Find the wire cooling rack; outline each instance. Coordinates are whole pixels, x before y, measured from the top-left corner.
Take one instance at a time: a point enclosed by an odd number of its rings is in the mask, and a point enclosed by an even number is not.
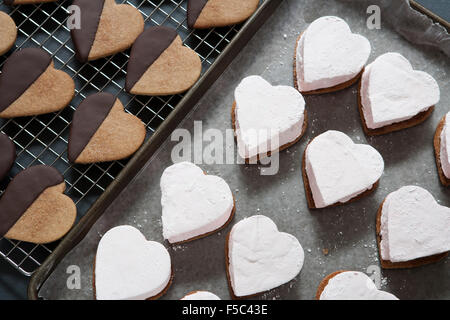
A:
[[[147,140],[176,106],[183,96],[152,97],[134,96],[124,93],[126,66],[129,56],[129,51],[117,54],[111,57],[84,64],[77,62],[66,21],[71,1],[66,0],[43,4],[8,7],[0,0],[0,10],[9,13],[16,23],[18,30],[17,42],[11,52],[26,47],[40,47],[52,55],[56,68],[65,71],[74,78],[76,85],[75,97],[70,105],[60,112],[40,116],[9,119],[0,119],[0,130],[14,140],[17,151],[17,159],[8,179],[0,184],[0,194],[4,191],[10,179],[22,170],[33,165],[46,164],[57,168],[64,176],[66,183],[66,194],[72,198],[77,206],[79,220],[126,165],[126,161],[119,161],[87,165],[71,165],[67,158],[67,144],[71,119],[74,111],[81,101],[88,96],[99,91],[109,92],[117,96],[124,104],[126,111],[139,117],[147,126]],[[187,0],[132,0],[130,1],[116,1],[134,6],[143,14],[147,27],[154,25],[165,25],[176,29],[186,45],[198,53],[202,61],[203,73],[207,70],[239,30],[240,26],[193,31],[187,27],[186,10]],[[37,245],[0,238],[0,255],[21,273],[30,276],[54,250],[59,242],[46,245]],[[0,57],[0,69],[10,53]]]

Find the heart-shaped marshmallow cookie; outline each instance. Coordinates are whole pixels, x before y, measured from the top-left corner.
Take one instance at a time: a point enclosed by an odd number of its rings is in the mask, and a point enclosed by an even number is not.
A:
[[[80,61],[84,62],[94,60],[111,55],[115,53],[123,51],[132,46],[137,37],[144,31],[144,19],[138,10],[130,5],[122,4],[118,5],[114,0],[76,0],[72,3],[80,9],[80,27],[71,29],[71,35],[75,46],[77,57]]]
[[[154,241],[147,241],[142,233],[134,227],[125,225],[113,228],[104,234],[98,245],[95,261],[94,272],[94,280],[95,298],[98,300],[136,300],[155,299],[162,296],[171,284],[172,274],[171,259],[168,250],[161,244]]]
[[[0,199],[0,237],[4,237],[10,239],[30,242],[35,243],[47,243],[55,241],[64,236],[70,229],[75,221],[77,211],[74,203],[70,198],[63,194],[65,187],[64,178],[55,168],[43,165],[38,165],[26,169],[18,174],[10,183]]]
[[[184,297],[181,299],[179,300],[221,300],[218,296],[210,292],[206,291],[195,291],[190,293],[189,293]]]
[[[362,272],[350,271],[339,271],[331,274],[324,278],[317,291],[316,300],[397,300],[399,299],[392,294],[384,291],[378,290],[372,279]]]
[[[235,102],[232,109],[232,121],[236,137],[239,155],[246,160],[251,160],[263,157],[269,152],[285,149],[299,140],[305,132],[307,125],[305,106],[305,101],[301,94],[293,88],[288,86],[273,86],[260,76],[250,76],[243,79],[237,87],[235,91]]]
[[[181,38],[174,29],[161,26],[149,28],[138,37],[131,50],[130,57],[127,69],[126,90],[132,94],[147,95],[169,95],[181,93],[189,89],[197,80],[200,76],[202,67],[200,57],[192,50],[183,46]]]
[[[15,52],[6,60],[0,79],[0,118],[10,118],[43,114],[57,111],[62,109],[69,104],[74,95],[75,86],[74,82],[70,76],[64,72],[55,69],[51,56],[42,49],[34,48],[27,48]]]
[[[384,169],[384,162],[382,157],[377,150],[369,145],[363,144],[356,144],[345,134],[338,131],[330,130],[316,137],[310,142],[305,151],[303,158],[303,177],[308,204],[309,208],[322,208],[356,199],[375,189],[382,174]]]
[[[428,191],[420,187],[414,186],[405,186],[388,195],[380,207],[377,217],[377,232],[382,268],[408,268],[438,261],[447,255],[450,250],[450,208],[439,205]]]
[[[205,28],[226,26],[239,23],[244,21],[254,13],[257,8],[260,1],[258,0],[244,0],[246,1],[238,0],[189,0],[187,13],[188,21],[188,26],[191,28]]]
[[[367,61],[371,51],[371,47],[369,41],[364,37],[357,34],[353,34],[345,21],[340,18],[332,16],[326,16],[313,21],[310,25],[298,38],[295,56],[294,71],[294,82],[297,89],[304,94],[310,94],[330,92],[340,90],[349,86],[356,82]]]
[[[0,156],[0,180],[4,180],[3,179],[8,173],[13,165],[16,158],[16,151],[14,143],[11,140],[8,136],[2,133],[0,133],[0,151],[1,149]]]
[[[446,186],[450,186],[450,112],[448,112],[442,119],[438,125],[435,133],[434,140],[434,145],[436,162],[441,183]]]
[[[162,196],[161,200],[162,208],[162,214],[163,236],[171,243],[178,243],[196,239],[210,234],[222,228],[230,222],[234,214],[234,198],[228,185],[221,177],[210,175],[206,175],[199,167],[192,163],[188,162],[179,162],[165,169],[160,181]]]
[[[128,157],[138,150],[144,141],[146,134],[145,126],[139,118],[125,112],[122,103],[111,94],[107,93],[97,93],[86,98],[77,109],[74,114],[69,137],[68,157],[70,162],[77,163],[89,163],[110,161],[122,159]]]
[[[0,11],[0,40],[1,38],[0,45],[0,55],[2,55],[9,51],[14,44],[16,40],[17,34],[17,28],[13,19],[9,15],[2,11]]]
[[[364,129],[367,134],[375,135],[387,133],[416,125],[422,122],[431,114],[433,107],[440,99],[440,91],[437,83],[432,76],[422,71],[417,71],[413,69],[409,61],[401,55],[393,52],[389,52],[380,56],[373,62],[366,67],[362,76],[359,95],[360,111]]]
[[[228,236],[227,246],[226,244],[227,273],[229,284],[234,298],[240,298],[252,296],[273,289],[290,281],[296,277],[300,272],[302,268],[304,260],[304,251],[298,240],[293,236],[283,232],[279,232],[277,227],[271,219],[265,216],[257,215],[242,220],[234,225]]]

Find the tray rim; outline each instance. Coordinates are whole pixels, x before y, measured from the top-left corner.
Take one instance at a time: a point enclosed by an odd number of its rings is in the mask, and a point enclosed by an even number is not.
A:
[[[434,21],[440,24],[449,31],[450,31],[450,23],[441,17],[437,15],[419,3],[414,0],[410,0],[410,4],[412,8],[427,16],[433,20]]]
[[[128,162],[116,178],[100,196],[86,213],[74,226],[42,264],[39,268],[34,271],[28,285],[27,293],[30,300],[39,300],[39,291],[43,284],[60,262],[87,234],[106,209],[121,192],[137,175],[178,125],[193,108],[209,88],[218,78],[247,43],[271,15],[283,0],[265,0],[256,11],[243,25],[228,45],[222,52],[194,86],[184,96],[165,120]]]

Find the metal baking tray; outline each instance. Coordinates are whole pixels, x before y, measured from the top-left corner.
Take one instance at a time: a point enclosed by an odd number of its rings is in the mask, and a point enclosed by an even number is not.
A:
[[[66,193],[75,201],[78,211],[77,223],[62,241],[45,245],[38,245],[0,238],[0,255],[22,274],[33,277],[31,287],[35,291],[66,253],[81,240],[104,210],[144,165],[159,146],[223,71],[242,47],[277,7],[281,0],[262,0],[256,13],[243,24],[229,27],[200,30],[192,30],[187,27],[186,10],[187,0],[134,0],[117,2],[126,3],[138,8],[145,18],[146,27],[153,25],[165,25],[176,29],[182,38],[184,44],[197,52],[202,60],[202,77],[186,94],[160,97],[133,96],[123,92],[129,51],[122,52],[111,57],[83,64],[77,61],[66,23],[70,1],[65,0],[52,3],[8,7],[0,0],[0,9],[10,14],[18,26],[18,38],[12,51],[27,47],[40,47],[52,55],[56,68],[64,70],[74,78],[76,85],[76,94],[70,105],[60,112],[40,116],[0,120],[0,130],[13,139],[17,149],[17,160],[10,174],[10,179],[22,170],[32,165],[43,164],[54,166],[64,175],[67,187]],[[99,91],[113,92],[124,104],[126,111],[137,116],[146,124],[147,132],[146,142],[136,154],[128,160],[86,165],[71,165],[67,159],[67,142],[72,114],[80,102],[89,95]],[[10,53],[0,57],[0,69]],[[7,181],[0,185],[1,193],[6,189]]]

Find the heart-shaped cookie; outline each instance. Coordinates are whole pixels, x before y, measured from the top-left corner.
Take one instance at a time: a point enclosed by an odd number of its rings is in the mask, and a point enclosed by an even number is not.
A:
[[[111,161],[122,159],[128,157],[137,151],[144,141],[146,134],[145,126],[140,119],[133,115],[126,113],[121,102],[109,93],[98,93],[90,96],[81,103],[74,114],[69,137],[68,156],[70,162],[84,164],[89,163]]]
[[[126,90],[132,94],[145,95],[171,95],[181,93],[189,89],[197,80],[200,76],[202,67],[200,58],[194,51],[184,46],[180,37],[175,30],[167,27],[159,26],[148,28],[136,40],[132,47],[127,69]]]
[[[313,94],[330,92],[340,90],[349,86],[357,81],[367,61],[371,51],[371,47],[369,41],[364,37],[357,34],[353,34],[345,21],[340,18],[332,16],[326,16],[313,21],[310,25],[298,38],[295,55],[294,70],[294,83],[297,89],[304,94]]]
[[[168,250],[161,244],[154,241],[147,241],[142,233],[134,227],[125,225],[113,228],[104,234],[98,245],[94,267],[94,295],[97,300],[135,300],[156,299],[166,292],[170,285],[172,280],[172,273],[171,260]]]
[[[414,70],[408,60],[398,53],[390,52],[380,56],[373,62],[366,67],[363,73],[360,85],[359,100],[359,107],[364,130],[368,135],[376,135],[388,133],[410,127],[418,124],[424,121],[431,113],[435,104],[440,100],[440,91],[437,83],[432,76],[422,71]]]
[[[232,220],[234,213],[234,198],[228,185],[221,177],[210,175],[206,175],[199,167],[192,163],[188,162],[179,162],[165,169],[160,181],[162,196],[161,200],[162,210],[163,237],[171,243],[178,243],[192,240],[206,236],[224,227]]]
[[[242,220],[235,225],[233,227],[227,238],[226,251],[226,258],[227,274],[231,293],[233,298],[241,298],[253,296],[278,287],[294,279],[300,272],[302,268],[304,260],[304,251],[298,240],[293,236],[283,232],[279,232],[277,227],[271,219],[265,216],[257,215]]]
[[[384,162],[382,157],[378,151],[369,145],[363,144],[356,144],[345,134],[338,131],[331,130],[323,133],[312,140],[308,145],[304,153],[303,160],[303,177],[308,204],[309,208],[322,208],[348,202],[351,200],[356,200],[374,190],[384,170]]]
[[[35,4],[39,3],[54,2],[58,0],[4,0],[4,3],[8,5],[13,5],[30,4]]]
[[[248,0],[244,1],[240,0],[189,0],[187,14],[188,26],[191,28],[199,28],[197,29],[226,26],[236,24],[244,21],[255,12],[259,4],[260,0]]]
[[[210,292],[206,291],[195,291],[189,293],[181,299],[179,300],[221,300],[218,296]]]
[[[240,156],[248,161],[264,157],[267,153],[285,149],[300,140],[306,130],[307,124],[305,105],[305,101],[300,93],[292,87],[286,86],[273,86],[260,76],[250,76],[243,79],[237,87],[235,91],[235,102],[232,109],[232,122],[236,137],[238,150]]]
[[[450,186],[450,111],[441,120],[435,132],[434,141],[435,157],[439,175],[441,183],[445,186]]]
[[[316,300],[397,300],[399,299],[392,294],[381,290],[378,290],[372,279],[362,272],[350,271],[338,271],[329,275],[323,279],[318,288],[316,295]]]
[[[63,194],[65,187],[64,177],[53,167],[42,165],[38,165],[26,169],[18,174],[10,183],[0,199],[0,237],[4,236],[5,238],[36,243],[47,243],[55,241],[64,236],[70,229],[75,221],[77,211],[74,203],[70,198]]]
[[[11,140],[8,136],[2,133],[0,133],[0,151],[1,149],[0,156],[0,180],[4,180],[2,179],[7,175],[14,163],[16,158],[16,151],[14,143]]]
[[[446,256],[450,250],[450,208],[439,205],[428,191],[420,187],[414,186],[405,186],[389,194],[381,205],[377,215],[377,232],[382,268],[408,268],[435,262]]]
[[[58,111],[62,109],[69,104],[74,95],[75,86],[74,82],[70,76],[64,72],[55,69],[51,56],[42,49],[34,48],[27,48],[15,52],[6,60],[0,79],[0,118],[10,118],[37,115]]]
[[[81,14],[80,28],[72,28],[71,33],[72,39],[75,46],[77,58],[83,62],[94,60],[111,55],[115,53],[123,51],[132,46],[137,37],[144,31],[144,20],[140,12],[135,8],[129,5],[123,4],[116,4],[115,0],[74,0],[73,5],[78,6]]]
[[[0,45],[0,55],[2,55],[9,51],[14,44],[16,40],[17,34],[17,28],[13,19],[9,15],[2,11],[0,11],[0,40],[1,38]]]

